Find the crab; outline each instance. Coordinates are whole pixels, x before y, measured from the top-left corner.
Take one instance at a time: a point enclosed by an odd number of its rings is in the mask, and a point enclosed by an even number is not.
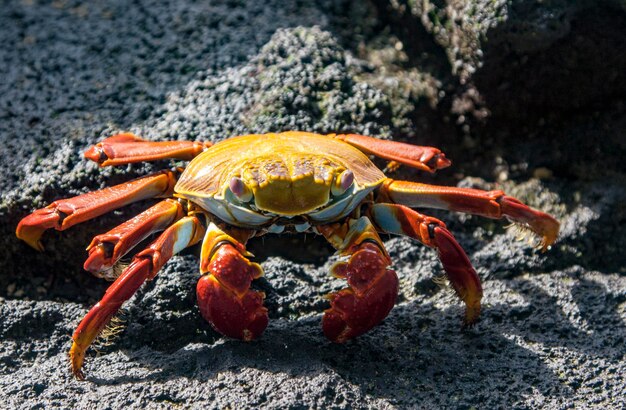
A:
[[[465,305],[464,325],[473,325],[480,315],[482,292],[480,280],[467,255],[442,221],[418,212],[412,208],[435,208],[468,213],[496,219],[505,218],[534,232],[540,239],[540,246],[545,250],[558,239],[559,223],[552,216],[531,208],[503,192],[431,185],[388,178],[370,159],[371,155],[431,173],[452,164],[439,149],[353,134],[318,134],[296,131],[280,133],[236,136],[214,144],[188,141],[151,142],[129,133],[114,135],[88,149],[84,155],[102,167],[166,159],[191,160],[187,167],[160,171],[122,184],[70,198],[57,200],[44,208],[36,210],[18,223],[16,236],[42,252],[41,236],[48,229],[62,230],[131,203],[151,198],[165,198],[140,214],[105,233],[96,236],[87,248],[89,254],[83,267],[97,276],[114,281],[101,300],[89,310],[73,334],[69,356],[73,375],[82,381],[85,353],[94,340],[106,327],[121,307],[144,282],[154,279],[158,271],[174,254],[201,242],[200,273],[196,291],[200,314],[218,332],[229,337],[247,341],[260,337],[268,323],[268,311],[263,305],[264,293],[250,289],[252,281],[264,275],[261,266],[249,260],[252,255],[245,249],[248,239],[268,233],[310,232],[324,236],[342,258],[331,268],[332,276],[346,280],[346,288],[329,295],[330,307],[323,313],[322,328],[325,336],[333,342],[341,343],[361,335],[381,323],[394,306],[398,291],[398,277],[390,267],[392,262],[379,233],[405,235],[435,249],[452,287]],[[121,264],[120,259],[140,243],[157,232],[156,240],[134,255],[130,264]]]

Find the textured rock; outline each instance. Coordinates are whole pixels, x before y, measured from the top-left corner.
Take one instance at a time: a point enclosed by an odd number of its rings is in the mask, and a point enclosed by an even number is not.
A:
[[[397,408],[512,408],[625,407],[626,267],[624,136],[625,63],[617,45],[626,28],[623,1],[605,1],[592,10],[589,2],[351,2],[323,0],[313,5],[277,0],[269,2],[213,2],[211,6],[192,2],[10,2],[0,10],[0,88],[0,163],[4,172],[0,184],[0,397],[8,408],[188,408]],[[86,310],[101,297],[107,285],[80,270],[88,240],[142,210],[143,203],[63,232],[45,234],[46,252],[38,254],[13,237],[19,218],[55,199],[114,184],[171,164],[163,163],[101,170],[81,159],[84,148],[117,131],[128,130],[151,139],[219,140],[236,134],[286,130],[351,131],[441,146],[454,160],[453,168],[425,181],[489,189],[498,187],[560,218],[562,237],[548,253],[539,253],[497,221],[436,211],[463,244],[484,282],[483,319],[472,329],[461,330],[462,306],[452,292],[431,280],[444,274],[434,252],[401,237],[385,241],[401,280],[398,304],[381,326],[345,346],[328,343],[319,329],[320,313],[328,306],[322,295],[342,287],[342,281],[328,277],[333,251],[323,240],[309,236],[269,236],[249,244],[267,274],[254,285],[266,293],[271,322],[263,337],[251,344],[222,338],[202,320],[195,304],[197,248],[175,257],[126,304],[120,317],[124,331],[87,355],[87,383],[70,378],[66,357],[71,333]],[[413,171],[402,169],[394,177],[417,178]]]

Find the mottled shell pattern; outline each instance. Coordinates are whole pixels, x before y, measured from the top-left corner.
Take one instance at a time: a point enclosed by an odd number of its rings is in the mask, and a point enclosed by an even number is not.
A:
[[[175,187],[176,196],[190,200],[229,224],[244,227],[270,226],[277,232],[291,220],[297,231],[306,231],[311,223],[325,223],[345,217],[373,190],[381,184],[386,177],[370,160],[365,154],[349,144],[331,137],[303,132],[285,132],[276,134],[248,135],[231,138],[218,143],[191,161],[181,176]]]

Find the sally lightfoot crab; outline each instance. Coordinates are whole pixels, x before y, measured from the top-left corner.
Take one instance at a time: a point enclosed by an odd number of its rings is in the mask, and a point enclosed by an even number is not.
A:
[[[547,249],[557,238],[560,224],[550,215],[533,209],[502,192],[439,186],[390,179],[369,160],[367,153],[430,173],[451,164],[439,149],[381,140],[361,135],[322,135],[294,131],[275,134],[238,136],[215,144],[192,142],[149,142],[131,134],[118,134],[86,150],[85,156],[103,166],[164,159],[192,160],[185,169],[166,170],[112,187],[71,198],[58,200],[24,218],[17,227],[16,235],[38,250],[43,250],[40,238],[46,229],[62,230],[128,204],[150,198],[165,198],[161,202],[106,233],[96,236],[88,247],[89,255],[83,267],[96,275],[114,281],[100,301],[92,307],[74,332],[70,356],[72,373],[79,379],[84,379],[82,368],[86,350],[123,304],[175,254],[201,241],[200,278],[197,285],[197,299],[201,314],[220,334],[248,341],[260,336],[268,323],[267,309],[263,305],[264,294],[250,289],[251,281],[263,275],[260,265],[249,261],[245,245],[250,238],[268,233],[309,232],[323,235],[345,259],[332,266],[332,275],[346,280],[347,288],[329,295],[330,307],[323,313],[322,326],[325,335],[332,341],[341,343],[364,333],[381,322],[394,306],[398,290],[398,279],[378,233],[403,234],[436,249],[450,283],[466,307],[464,323],[471,326],[479,317],[482,292],[480,281],[465,252],[440,220],[417,212],[411,208],[436,208],[469,213],[492,218],[506,218],[529,229],[540,237],[542,249]],[[139,243],[156,232],[162,232],[149,246],[135,255],[129,265],[119,269],[119,260]]]

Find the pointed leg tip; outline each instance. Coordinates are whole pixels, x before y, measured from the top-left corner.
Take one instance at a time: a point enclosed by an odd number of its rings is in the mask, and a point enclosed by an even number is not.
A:
[[[90,148],[86,150],[83,154],[85,158],[94,162],[100,165],[107,159],[106,156],[101,148],[97,146],[91,146]]]
[[[106,259],[106,255],[104,249],[99,246],[91,248],[88,257],[85,262],[83,266],[84,270],[88,271],[94,274],[97,274],[108,268],[112,266],[107,266]]]
[[[520,224],[524,227],[528,228],[537,235],[541,237],[541,247],[544,252],[557,240],[560,228],[560,224],[555,218],[548,214],[529,207],[520,201],[513,197],[507,196],[502,196],[499,200],[503,215]]]
[[[16,235],[19,239],[23,240],[36,250],[41,251],[44,249],[40,239],[46,230],[52,228],[58,228],[60,216],[56,209],[46,208],[41,208],[23,218],[18,224],[16,231]]]
[[[549,218],[546,218],[544,224],[545,226],[543,238],[542,245],[543,250],[546,251],[551,245],[555,243],[558,238],[558,236],[560,229],[560,223],[554,218],[549,215],[545,215]]]
[[[18,226],[16,230],[16,234],[17,238],[22,240],[37,251],[43,252],[44,248],[42,243],[40,239],[45,231],[46,229],[42,229],[31,225],[23,224],[24,220],[22,220]]]
[[[463,320],[462,329],[464,329],[465,330],[474,328],[478,322],[479,321],[478,318],[472,319],[470,320],[466,318]]]
[[[478,323],[480,316],[481,307],[480,306],[480,301],[471,305],[468,304],[463,322],[463,328],[468,329],[472,328]]]
[[[72,372],[74,377],[79,381],[84,381],[86,380],[84,372],[80,369],[74,370],[73,368]]]
[[[452,161],[447,158],[446,158],[444,153],[439,153],[439,154],[435,156],[435,161],[434,168],[437,169],[441,169],[449,167],[452,163]]]
[[[85,353],[84,349],[81,349],[73,340],[72,346],[69,352],[71,371],[73,375],[77,380],[81,381],[85,381],[85,375],[82,369]]]

